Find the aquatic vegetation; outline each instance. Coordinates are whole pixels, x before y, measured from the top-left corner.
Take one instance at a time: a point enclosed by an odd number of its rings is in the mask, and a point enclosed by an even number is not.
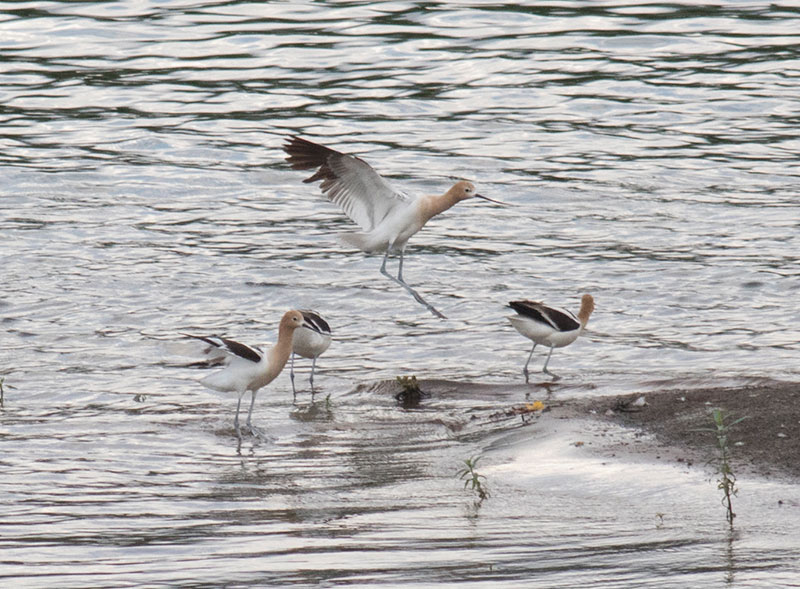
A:
[[[476,494],[478,498],[475,504],[479,505],[490,496],[489,492],[483,481],[487,478],[479,473],[475,470],[480,457],[473,457],[464,460],[465,466],[457,472],[458,478],[465,481],[464,488],[470,487]]]
[[[417,381],[416,376],[413,375],[409,377],[405,376],[398,376],[396,379],[402,390],[394,396],[405,408],[411,408],[416,407],[420,403],[423,393]]]
[[[718,487],[723,493],[722,503],[726,509],[726,519],[732,527],[735,514],[732,507],[732,497],[739,493],[736,484],[736,477],[732,470],[729,460],[730,456],[730,450],[728,442],[728,436],[731,428],[748,417],[745,416],[725,424],[726,416],[721,409],[715,408],[712,413],[713,428],[704,428],[703,431],[712,431],[716,436],[719,453],[719,463],[718,470],[720,477],[718,481]]]

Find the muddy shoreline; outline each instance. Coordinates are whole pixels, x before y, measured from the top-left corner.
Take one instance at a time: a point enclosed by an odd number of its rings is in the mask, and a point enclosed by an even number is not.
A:
[[[580,434],[572,443],[587,450],[610,458],[621,457],[673,462],[713,472],[718,466],[719,449],[712,415],[713,409],[721,409],[726,423],[745,418],[731,427],[728,434],[729,462],[735,475],[751,475],[785,479],[800,479],[800,383],[754,379],[722,386],[693,383],[673,388],[663,384],[650,384],[623,394],[605,394],[591,386],[549,383],[504,385],[436,380],[419,380],[420,387],[425,393],[421,404],[450,397],[467,398],[492,407],[488,421],[516,418],[526,420],[540,432],[556,432],[572,421],[582,420],[586,424],[577,430]],[[464,424],[462,416],[445,425],[456,434]],[[380,384],[395,396],[401,389],[396,382],[386,381]],[[541,401],[541,407],[534,407],[534,400]]]
[[[562,411],[591,418],[596,421],[620,425],[651,435],[642,437],[642,443],[631,442],[621,443],[620,450],[644,451],[659,459],[670,459],[690,465],[707,467],[718,455],[718,444],[714,429],[712,412],[716,407],[723,411],[726,423],[745,418],[731,427],[728,434],[728,444],[733,472],[771,477],[800,477],[800,383],[772,382],[758,385],[699,388],[651,391],[565,403],[562,407],[553,409],[555,415]],[[645,405],[637,406],[636,400],[643,396]]]

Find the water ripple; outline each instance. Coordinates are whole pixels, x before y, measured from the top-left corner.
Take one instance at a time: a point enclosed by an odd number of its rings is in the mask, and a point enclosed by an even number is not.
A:
[[[608,475],[609,466],[538,455],[516,469],[525,441],[545,434],[504,411],[551,389],[519,387],[528,345],[505,320],[507,300],[530,298],[576,308],[582,292],[593,292],[598,308],[583,339],[553,356],[551,367],[563,376],[556,395],[591,394],[660,382],[796,378],[800,336],[791,314],[800,283],[796,152],[799,9],[790,3],[650,4],[623,1],[582,3],[364,2],[258,4],[231,2],[7,4],[1,8],[0,144],[3,293],[0,297],[5,403],[0,412],[5,513],[0,519],[2,575],[16,586],[220,585],[489,583],[500,586],[674,587],[742,584],[771,587],[797,575],[796,559],[776,533],[788,516],[754,505],[741,538],[719,531],[714,491],[670,471],[674,487],[653,489],[640,469]],[[438,323],[378,272],[380,258],[344,250],[335,237],[351,225],[286,163],[280,145],[290,133],[307,136],[362,156],[409,193],[438,193],[462,176],[511,207],[466,202],[433,221],[410,242],[404,275],[451,318]],[[236,399],[216,397],[193,381],[203,373],[173,351],[186,331],[218,332],[255,343],[274,341],[277,316],[295,306],[322,310],[334,328],[335,342],[318,363],[320,394],[291,406],[289,380],[283,377],[260,394],[255,415],[271,439],[236,447],[231,421]],[[411,374],[438,380],[437,394],[416,411],[398,408],[386,383]],[[478,509],[454,474],[464,459],[483,453],[492,496]],[[484,399],[470,381],[491,382],[498,394]],[[667,511],[673,519],[656,528],[653,514]]]

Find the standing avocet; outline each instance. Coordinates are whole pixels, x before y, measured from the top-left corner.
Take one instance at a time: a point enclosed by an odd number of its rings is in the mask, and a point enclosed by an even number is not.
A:
[[[227,367],[204,378],[200,382],[205,386],[216,391],[237,393],[238,397],[234,426],[240,439],[239,415],[242,398],[247,391],[251,391],[251,401],[246,423],[252,434],[258,435],[251,421],[256,394],[259,389],[272,382],[280,373],[291,355],[293,335],[298,328],[307,327],[312,330],[316,330],[316,326],[305,322],[302,312],[295,310],[290,310],[283,315],[279,325],[278,338],[276,344],[265,351],[228,339],[217,336],[202,336],[186,335],[203,341],[213,346],[209,351],[222,352],[229,358]]]
[[[314,394],[314,378],[316,359],[327,350],[331,342],[331,330],[329,325],[318,312],[311,310],[301,310],[306,326],[313,324],[314,328],[306,327],[296,330],[293,337],[290,370],[290,376],[294,395],[296,396],[294,369],[294,358],[297,354],[302,357],[312,359],[310,382],[312,398]]]
[[[583,294],[580,309],[576,317],[571,311],[550,307],[542,303],[525,300],[509,302],[509,306],[518,314],[508,318],[515,329],[524,336],[533,341],[533,346],[527,360],[523,371],[525,382],[529,382],[528,364],[538,343],[550,347],[550,351],[546,360],[542,371],[552,376],[556,379],[561,378],[546,369],[554,348],[567,346],[576,340],[584,329],[595,307],[593,297],[588,294]]]
[[[380,272],[400,285],[437,317],[444,318],[442,314],[422,298],[403,278],[403,254],[409,238],[416,233],[433,217],[449,209],[460,201],[476,197],[500,204],[506,204],[478,194],[473,183],[463,180],[456,183],[444,194],[413,198],[396,190],[365,161],[298,137],[294,136],[283,146],[293,170],[317,169],[316,173],[303,181],[309,183],[321,180],[321,190],[328,199],[338,205],[351,220],[361,227],[362,232],[345,233],[341,237],[344,242],[367,253],[385,252]],[[385,268],[389,252],[399,252],[399,261],[397,277],[390,275]]]

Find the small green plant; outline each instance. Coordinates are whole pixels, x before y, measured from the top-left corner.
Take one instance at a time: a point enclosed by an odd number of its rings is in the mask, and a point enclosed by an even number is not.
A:
[[[411,376],[398,376],[396,379],[398,383],[402,388],[404,392],[421,392],[415,375]]]
[[[728,442],[728,436],[731,428],[748,417],[744,416],[726,424],[726,416],[721,409],[715,408],[712,412],[713,427],[702,430],[715,433],[719,454],[719,464],[718,469],[720,477],[718,481],[718,487],[723,493],[722,503],[726,509],[726,519],[732,527],[735,516],[732,506],[732,497],[739,493],[736,484],[736,477],[731,468],[729,460],[730,456],[730,450]]]
[[[457,472],[457,476],[464,481],[464,488],[470,487],[477,494],[478,498],[477,504],[479,505],[491,495],[483,482],[487,478],[483,475],[479,474],[475,469],[480,457],[473,457],[464,460],[465,466]]]
[[[328,394],[325,399],[325,405],[326,411],[330,411],[332,406],[331,400],[331,396],[332,395]]]
[[[417,381],[416,376],[412,375],[413,376],[400,376],[396,377],[396,381],[401,386],[401,391],[394,397],[406,408],[417,407],[422,399],[423,393]]]

